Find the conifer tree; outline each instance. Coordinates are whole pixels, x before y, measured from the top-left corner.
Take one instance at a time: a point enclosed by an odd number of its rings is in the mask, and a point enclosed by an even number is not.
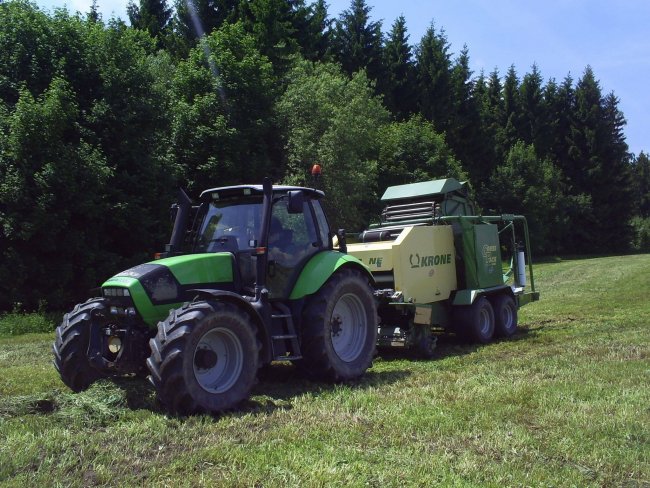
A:
[[[335,60],[339,62],[347,74],[350,75],[364,68],[369,79],[376,81],[382,77],[382,43],[381,22],[371,22],[369,15],[371,8],[367,6],[365,0],[352,0],[350,8],[344,11],[336,22],[332,42],[332,50]]]
[[[591,177],[598,169],[600,162],[598,158],[598,146],[602,141],[602,124],[601,89],[590,67],[587,67],[583,76],[576,85],[572,124],[568,136],[570,146],[568,150],[569,163],[565,169],[565,174],[574,187],[574,192],[590,194],[591,190]]]
[[[501,130],[504,117],[504,112],[502,96],[502,85],[498,70],[494,69],[490,74],[488,79],[481,83],[477,82],[475,86],[479,88],[476,92],[477,103],[479,111],[481,147],[483,152],[481,158],[473,168],[469,168],[471,180],[476,188],[480,188],[488,179],[496,167],[499,161],[499,156],[505,153],[504,148],[499,149],[498,142],[498,136]]]
[[[549,81],[544,90],[544,101],[546,117],[546,124],[545,139],[538,148],[541,154],[547,154],[566,175],[569,165],[568,158],[569,146],[568,139],[571,130],[572,118],[575,102],[575,93],[571,76],[567,75],[561,84],[557,86],[554,81]]]
[[[603,249],[607,251],[625,251],[629,248],[632,237],[632,230],[630,222],[634,209],[630,156],[623,131],[626,121],[623,114],[618,107],[619,100],[612,92],[604,97],[602,104],[603,109],[604,143],[600,149],[602,158],[600,171],[596,174],[592,195],[594,206],[598,213],[599,218],[608,224],[602,226],[601,238],[604,244]]]
[[[623,250],[628,246],[631,239],[631,229],[628,225],[632,210],[630,203],[629,155],[622,131],[625,120],[618,108],[618,102],[615,96],[602,97],[600,86],[591,68],[587,67],[575,90],[575,105],[571,130],[569,137],[568,165],[565,171],[573,192],[589,195],[592,203],[592,219],[599,225],[589,225],[591,222],[575,222],[575,225],[589,226],[585,231],[591,238],[590,249],[600,252]]]
[[[645,219],[650,218],[650,159],[646,153],[642,151],[632,162],[632,172],[633,178],[632,183],[632,187],[634,191],[634,196],[633,200],[637,203],[636,214]]]
[[[321,61],[325,60],[329,49],[331,34],[331,25],[332,21],[328,19],[327,6],[324,0],[318,0],[307,7],[304,1],[295,2],[293,20],[296,39],[300,47],[301,54],[305,59],[313,61]]]
[[[282,75],[288,68],[290,63],[289,57],[300,49],[296,40],[296,29],[293,24],[294,18],[293,4],[302,3],[283,0],[251,0],[240,4],[240,14],[244,27],[255,39],[258,50],[270,60],[277,75]]]
[[[101,14],[99,13],[97,0],[93,0],[91,6],[90,10],[87,14],[87,18],[90,22],[95,23],[101,21]]]
[[[235,22],[239,16],[238,8],[240,0],[175,0],[175,15],[172,22],[175,39],[172,49],[177,56],[182,58],[186,57],[190,49],[196,45],[199,38],[204,35],[208,35],[226,22]]]
[[[539,151],[541,141],[543,137],[542,133],[545,128],[545,121],[543,99],[542,75],[536,64],[533,64],[532,71],[524,76],[519,89],[520,110],[521,110],[518,122],[519,125],[518,130],[519,139],[528,144],[534,144]]]
[[[449,127],[447,134],[448,143],[454,151],[458,158],[471,173],[476,173],[476,166],[480,164],[483,154],[482,141],[480,137],[480,116],[478,104],[474,90],[475,84],[472,78],[472,72],[469,67],[469,51],[465,44],[451,70],[451,84],[452,102]]]
[[[168,6],[166,0],[138,0],[138,5],[135,4],[134,0],[130,0],[127,6],[127,13],[132,27],[142,30],[148,31],[151,36],[159,41],[159,46],[162,46],[162,36],[170,20],[172,11]]]
[[[466,166],[469,178],[475,189],[478,189],[483,182],[481,175],[485,168],[492,167],[494,159],[494,138],[490,139],[485,122],[484,111],[487,103],[488,91],[488,82],[483,71],[481,71],[476,79],[473,80],[473,101],[476,111],[477,122],[476,123],[476,139],[473,143],[476,149],[473,160],[470,165]],[[489,174],[487,170],[484,171]]]
[[[415,69],[412,57],[411,47],[408,43],[409,37],[407,33],[405,17],[400,15],[394,22],[383,49],[383,60],[385,76],[379,83],[380,88],[384,96],[384,103],[399,121],[409,117],[416,110],[415,103]]]
[[[503,114],[502,127],[498,139],[499,149],[503,150],[502,157],[506,154],[516,141],[520,139],[519,128],[520,107],[519,92],[519,80],[514,65],[511,65],[504,80],[503,87]]]
[[[451,66],[449,50],[449,44],[443,30],[437,33],[433,23],[427,30],[418,47],[416,56],[417,62],[417,69],[418,105],[420,113],[434,124],[437,132],[445,132],[449,126],[449,117],[451,106]]]

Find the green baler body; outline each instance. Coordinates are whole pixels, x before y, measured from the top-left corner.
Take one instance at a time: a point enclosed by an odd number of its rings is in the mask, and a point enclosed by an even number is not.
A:
[[[471,223],[464,220],[461,225],[462,229],[462,236],[463,260],[465,275],[465,288],[472,289],[481,289],[504,284],[498,230],[496,225],[485,223]]]

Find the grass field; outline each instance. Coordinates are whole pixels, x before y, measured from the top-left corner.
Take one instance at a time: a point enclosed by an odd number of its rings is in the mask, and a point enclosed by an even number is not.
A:
[[[557,261],[536,266],[536,280],[543,299],[520,310],[521,331],[511,339],[480,347],[464,345],[451,338],[440,339],[437,358],[430,361],[413,360],[404,355],[378,358],[366,376],[356,383],[336,386],[309,382],[297,376],[291,366],[276,366],[265,372],[252,397],[239,411],[216,418],[204,416],[181,419],[167,416],[157,408],[153,392],[144,380],[98,383],[85,393],[72,395],[61,383],[51,363],[52,333],[8,335],[9,324],[0,325],[0,392],[0,485],[5,486],[202,486],[521,486],[605,486],[650,487],[650,255]]]

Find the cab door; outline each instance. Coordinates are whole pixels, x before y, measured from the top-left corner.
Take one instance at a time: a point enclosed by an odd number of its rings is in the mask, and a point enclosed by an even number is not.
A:
[[[300,272],[308,260],[323,247],[322,240],[318,232],[311,201],[304,199],[302,213],[289,213],[287,202],[284,198],[274,203],[272,209],[268,243],[268,251],[267,284],[271,299],[287,299]]]

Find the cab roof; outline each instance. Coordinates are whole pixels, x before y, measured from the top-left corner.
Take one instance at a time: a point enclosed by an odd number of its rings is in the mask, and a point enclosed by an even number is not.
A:
[[[201,193],[200,198],[203,199],[208,197],[208,195],[217,195],[217,199],[226,198],[235,198],[240,196],[263,195],[263,189],[262,185],[236,185],[238,186],[219,187],[205,190]],[[278,185],[273,185],[273,193],[283,193],[300,190],[309,198],[320,199],[325,195],[323,191],[305,187]]]

